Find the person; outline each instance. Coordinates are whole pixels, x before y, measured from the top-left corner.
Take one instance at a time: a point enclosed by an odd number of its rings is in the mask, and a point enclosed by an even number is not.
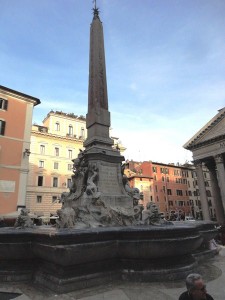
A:
[[[179,300],[214,300],[208,293],[207,295],[206,286],[201,275],[194,273],[193,274],[189,274],[186,279],[186,283],[187,291],[182,293],[179,298]]]

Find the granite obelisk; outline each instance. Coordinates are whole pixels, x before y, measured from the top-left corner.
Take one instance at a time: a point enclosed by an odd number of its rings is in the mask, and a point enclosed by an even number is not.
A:
[[[90,43],[89,66],[89,78],[88,101],[88,112],[86,116],[87,138],[84,143],[85,151],[80,155],[84,155],[87,162],[92,165],[94,164],[98,170],[98,179],[96,184],[101,195],[101,199],[108,205],[115,207],[123,207],[133,210],[133,199],[126,193],[122,180],[121,164],[124,158],[117,149],[113,149],[113,140],[109,137],[110,119],[110,113],[108,109],[108,101],[107,86],[106,71],[103,28],[99,15],[99,11],[95,4],[93,10],[93,18],[90,30]]]

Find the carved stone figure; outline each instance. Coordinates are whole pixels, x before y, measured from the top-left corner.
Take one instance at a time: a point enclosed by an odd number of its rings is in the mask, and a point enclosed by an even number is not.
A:
[[[98,191],[98,189],[96,183],[98,176],[98,170],[96,166],[95,165],[91,165],[88,167],[88,171],[89,175],[87,180],[87,184],[86,191],[85,191],[88,196],[91,196],[96,199],[99,198],[100,194]]]
[[[139,205],[134,206],[134,216],[135,220],[140,221],[142,220],[142,212],[144,209],[143,205],[141,204],[137,204]]]
[[[19,228],[23,228],[21,229],[28,228],[32,228],[33,226],[33,222],[28,214],[29,212],[29,210],[25,208],[22,208],[20,212],[20,215],[18,216],[14,225],[14,227]]]
[[[161,225],[172,224],[172,222],[167,221],[161,218],[158,207],[155,203],[151,202],[148,202],[144,211],[143,209],[142,216],[142,223],[145,225],[157,225],[157,226]]]
[[[125,190],[128,194],[133,200],[133,205],[136,206],[137,206],[140,199],[140,193],[138,188],[131,188],[127,177],[124,173],[123,175],[123,182]]]
[[[57,210],[57,215],[58,213],[59,218],[60,219],[56,220],[56,227],[59,228],[73,228],[75,224],[75,212],[73,208],[67,207],[62,209]]]

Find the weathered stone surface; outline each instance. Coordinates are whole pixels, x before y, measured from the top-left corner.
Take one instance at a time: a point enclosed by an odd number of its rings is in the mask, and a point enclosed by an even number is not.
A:
[[[105,280],[109,281],[115,279],[146,281],[157,280],[161,277],[165,279],[171,279],[184,276],[196,266],[198,260],[191,255],[198,250],[203,242],[205,236],[210,232],[210,238],[217,234],[214,223],[196,222],[196,224],[178,224],[174,226],[136,226],[97,228],[91,228],[87,230],[71,229],[59,229],[47,227],[43,227],[32,229],[1,228],[0,233],[0,281],[14,281],[33,280],[59,293],[94,285]]]

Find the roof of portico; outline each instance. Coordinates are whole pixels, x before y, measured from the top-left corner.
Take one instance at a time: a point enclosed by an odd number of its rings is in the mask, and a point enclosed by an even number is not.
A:
[[[186,143],[182,146],[186,149],[191,150],[195,148],[198,148],[204,145],[209,144],[216,141],[221,141],[219,140],[225,139],[225,107],[221,109],[220,109],[216,115],[204,126]]]

